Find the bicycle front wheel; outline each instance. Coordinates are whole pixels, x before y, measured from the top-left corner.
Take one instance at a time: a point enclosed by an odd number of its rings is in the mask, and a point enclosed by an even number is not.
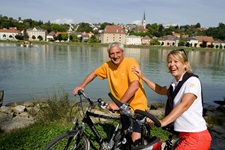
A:
[[[89,150],[90,148],[90,143],[86,136],[84,135],[81,136],[78,131],[68,131],[68,132],[61,135],[57,137],[53,140],[46,146],[45,150]]]

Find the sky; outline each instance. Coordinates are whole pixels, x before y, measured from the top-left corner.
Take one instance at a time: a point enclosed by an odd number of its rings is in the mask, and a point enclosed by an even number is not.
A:
[[[78,23],[82,22],[89,23],[103,23],[105,22],[117,24],[139,24],[142,20],[145,12],[145,18],[147,24],[151,24],[155,23],[160,24],[176,24],[180,26],[183,25],[194,25],[200,23],[202,27],[208,28],[209,27],[218,27],[219,23],[225,23],[225,0],[0,0],[1,3],[0,8],[0,15],[14,18],[15,19],[21,18],[22,19],[30,19],[38,21],[40,20],[44,22],[44,23],[49,21],[52,23]]]

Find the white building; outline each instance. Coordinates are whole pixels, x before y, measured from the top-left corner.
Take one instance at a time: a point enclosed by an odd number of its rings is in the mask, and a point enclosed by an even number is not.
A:
[[[126,45],[142,45],[142,38],[139,36],[132,35],[130,36],[126,36],[125,41]]]
[[[32,28],[34,29],[27,29],[27,31],[26,31],[29,37],[29,41],[39,41],[40,37],[42,40],[42,41],[46,41],[47,33],[47,31],[42,29]]]
[[[14,28],[10,28],[12,29],[0,29],[0,40],[18,40],[14,37],[17,35],[20,35],[21,33],[22,32]]]
[[[101,35],[101,43],[106,43],[119,42],[123,44],[125,44],[125,36],[126,38],[125,30],[120,26],[113,25],[111,26],[112,25],[107,25],[104,30],[104,31]]]

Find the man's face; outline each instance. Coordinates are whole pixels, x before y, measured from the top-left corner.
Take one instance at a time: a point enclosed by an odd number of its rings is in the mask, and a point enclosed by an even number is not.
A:
[[[120,47],[115,46],[113,47],[109,50],[109,57],[111,60],[115,65],[119,65],[122,61],[124,58],[124,51],[119,48]]]

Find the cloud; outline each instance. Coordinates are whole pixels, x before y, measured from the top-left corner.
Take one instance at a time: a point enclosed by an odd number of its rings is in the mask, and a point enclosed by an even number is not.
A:
[[[136,20],[132,22],[132,24],[141,25],[142,24],[142,20]]]
[[[65,18],[63,19],[57,19],[50,22],[54,23],[61,24],[67,23],[65,24],[72,24],[73,23],[73,19],[69,19]]]

